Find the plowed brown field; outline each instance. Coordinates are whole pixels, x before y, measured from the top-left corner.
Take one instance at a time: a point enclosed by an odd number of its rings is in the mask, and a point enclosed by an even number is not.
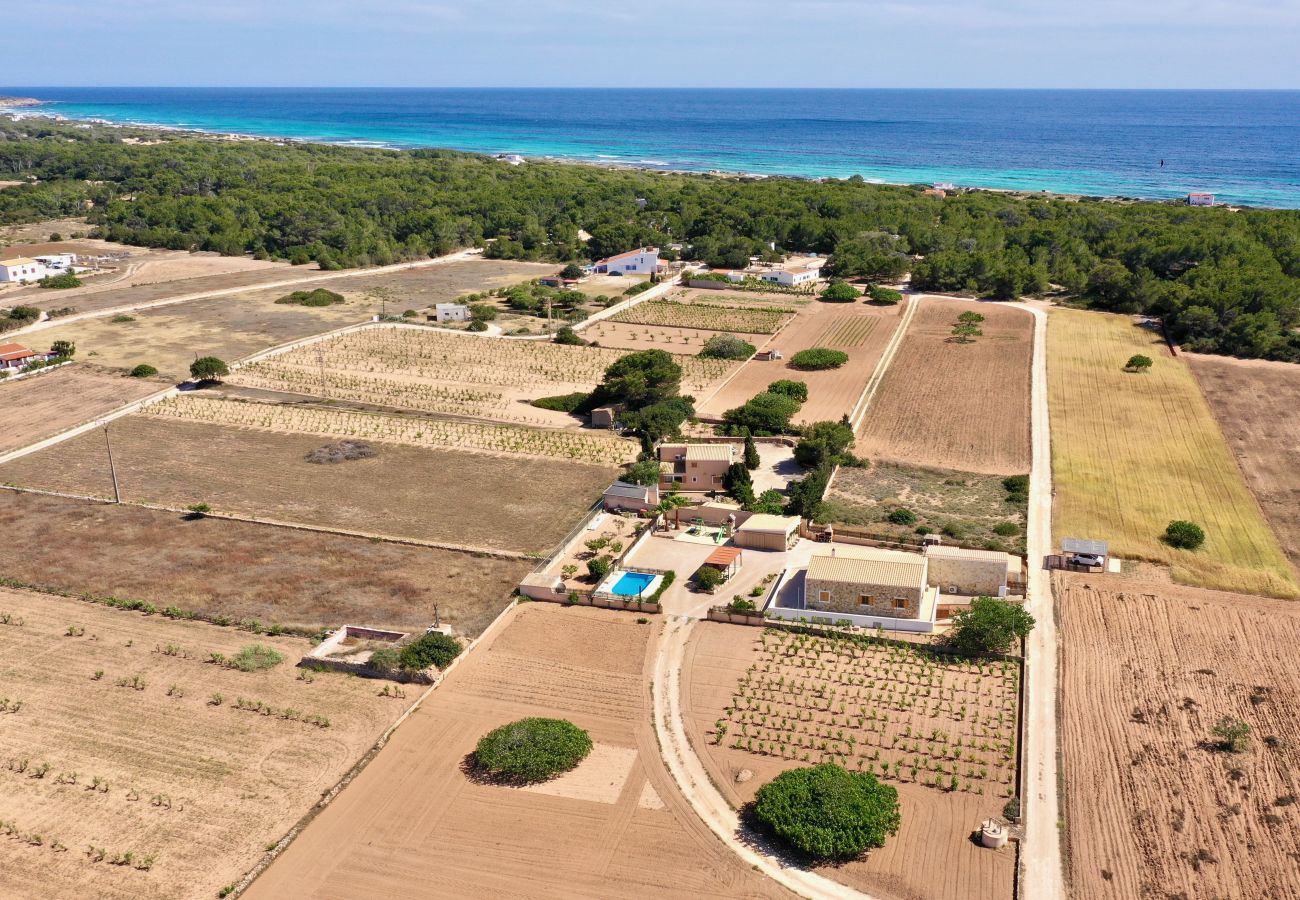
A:
[[[1201,387],[1237,461],[1292,564],[1300,568],[1300,365],[1259,360],[1245,360],[1183,353]]]
[[[1016,863],[1014,844],[1000,851],[984,850],[969,839],[984,818],[999,816],[1010,786],[1012,767],[997,753],[979,750],[970,735],[986,717],[978,705],[967,697],[975,716],[960,726],[944,718],[932,718],[917,711],[908,740],[903,740],[903,713],[889,713],[890,701],[873,702],[867,709],[890,720],[883,728],[900,740],[896,750],[886,738],[878,760],[873,760],[872,730],[854,731],[842,716],[836,726],[845,734],[859,734],[858,751],[868,753],[864,766],[878,769],[880,761],[902,760],[901,777],[890,775],[885,781],[898,790],[903,822],[899,833],[860,860],[818,870],[823,875],[884,900],[1008,900],[1012,897]],[[733,746],[737,738],[757,749],[760,736],[766,738],[781,713],[778,703],[762,700],[762,719],[768,726],[747,727],[752,739],[742,736],[736,712],[726,712],[735,701],[740,680],[763,657],[757,629],[705,621],[696,624],[682,671],[684,721],[691,743],[723,796],[735,807],[753,801],[756,790],[784,770],[821,762],[820,740],[801,730],[793,740],[812,739],[814,746],[808,758],[788,759],[793,750],[755,752]],[[963,782],[966,788],[951,793],[928,784],[934,773],[925,769],[918,773],[924,784],[910,773],[909,764],[918,757],[933,765],[928,737],[936,724],[967,739],[965,759],[978,752],[989,764],[990,779]],[[838,685],[819,671],[801,667],[762,669],[750,676],[756,680],[814,678],[816,684]],[[877,680],[866,666],[860,672],[872,689],[901,688],[906,681]],[[999,705],[1016,691],[994,678]],[[716,741],[716,722],[730,721],[721,744]],[[795,715],[806,713],[815,706],[810,696]],[[753,776],[739,783],[736,776],[747,770]],[[858,759],[849,760],[849,769],[857,770]],[[842,741],[826,740],[833,750]],[[944,683],[951,686],[953,676],[944,675]],[[909,740],[921,744],[915,753]]]
[[[1002,306],[931,297],[913,301],[921,304],[867,412],[859,432],[855,453],[865,457],[986,474],[1023,474],[1030,467],[1030,376],[1034,319],[1027,311]],[[975,311],[987,317],[981,325],[984,334],[968,345],[951,342],[951,330],[961,312]]]
[[[1072,895],[1078,898],[1255,898],[1277,900],[1300,897],[1300,769],[1296,766],[1300,738],[1300,677],[1296,673],[1294,648],[1300,629],[1300,606],[1289,602],[1104,576],[1056,574],[1054,581],[1061,627],[1061,755],[1064,763],[1066,832]],[[1249,750],[1240,754],[1217,749],[1210,731],[1222,716],[1246,722],[1251,729]]]
[[[402,701],[378,697],[375,682],[327,673],[299,681],[294,664],[311,646],[301,639],[257,637],[229,628],[141,615],[75,600],[0,589],[0,612],[11,619],[0,627],[0,696],[22,707],[0,715],[0,817],[13,832],[0,837],[0,897],[51,900],[166,898],[214,898],[222,886],[239,879],[365,752],[406,706]],[[285,661],[267,671],[243,672],[205,662],[213,651],[229,657],[253,642],[278,649]],[[278,714],[269,716],[235,708],[240,697],[329,719],[327,728]],[[139,868],[153,855],[152,868]]]
[[[0,454],[27,446],[94,419],[119,407],[164,389],[167,385],[148,379],[125,378],[76,364],[25,378],[7,384],[0,381]]]
[[[431,695],[352,784],[312,822],[244,896],[250,900],[317,897],[481,898],[486,897],[775,897],[787,895],[737,861],[685,805],[660,761],[650,721],[644,666],[656,625],[641,625],[625,613],[533,603],[515,608]],[[596,746],[590,757],[571,773],[528,790],[478,782],[461,769],[480,736],[499,725],[524,716],[564,716],[589,732]]]
[[[765,343],[760,335],[745,336],[760,349],[778,349],[785,355],[785,360],[771,361],[752,360],[712,395],[697,396],[697,406],[702,416],[720,417],[728,410],[742,405],[753,396],[764,391],[771,382],[782,379],[800,380],[808,383],[809,399],[795,417],[796,424],[837,419],[853,412],[901,318],[905,305],[890,307],[815,302],[802,307],[795,319]],[[789,367],[788,360],[795,352],[814,347],[824,347],[844,351],[850,360],[840,368],[820,371],[800,371]]]

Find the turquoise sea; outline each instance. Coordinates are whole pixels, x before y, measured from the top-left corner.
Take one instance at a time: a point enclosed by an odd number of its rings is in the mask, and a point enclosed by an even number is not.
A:
[[[1300,91],[1190,91],[548,89],[41,88],[0,87],[0,94],[40,98],[47,103],[18,112],[358,145],[402,148],[433,147],[699,171],[717,170],[816,177],[861,177],[889,183],[951,182],[960,186],[1036,190],[1090,195],[1169,198],[1206,190],[1231,203],[1300,208]]]

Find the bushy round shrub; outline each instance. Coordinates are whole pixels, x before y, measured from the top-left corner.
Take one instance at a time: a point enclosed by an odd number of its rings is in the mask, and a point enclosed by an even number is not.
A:
[[[794,848],[816,859],[851,859],[872,848],[882,847],[889,836],[896,834],[902,823],[896,788],[879,783],[871,773],[850,772],[835,764],[822,764],[812,767],[786,771],[758,790],[754,810],[759,821]]]
[[[755,346],[732,334],[719,333],[706,340],[698,356],[702,358],[707,358],[727,360],[735,360],[748,359],[755,351]]]
[[[829,302],[854,302],[861,296],[855,287],[845,281],[834,281],[825,288],[820,295],[821,300]]]
[[[544,718],[525,718],[493,730],[479,741],[474,754],[474,762],[479,770],[495,778],[522,783],[541,781],[572,769],[590,753],[593,744],[587,732],[567,720]]]
[[[439,632],[429,632],[402,647],[398,654],[398,660],[401,667],[408,670],[419,671],[432,666],[442,669],[451,663],[459,654],[462,648],[459,641],[455,637]]]
[[[157,369],[149,364],[140,364],[131,369],[129,373],[130,377],[141,378],[150,377],[157,374]]]
[[[896,525],[905,526],[913,525],[917,520],[915,513],[908,509],[899,507],[890,511],[886,517],[889,522]]]
[[[899,291],[879,286],[873,286],[869,292],[870,300],[874,303],[885,305],[895,305],[902,301],[902,295]]]
[[[1000,536],[1011,536],[1017,534],[1020,529],[1016,524],[1009,522],[1003,522],[996,525],[993,529],[994,533]]]
[[[841,351],[825,348],[810,348],[796,352],[790,359],[790,366],[796,369],[807,370],[817,370],[837,368],[848,362],[848,354]]]
[[[1206,535],[1203,529],[1198,525],[1192,522],[1183,520],[1176,520],[1169,523],[1164,534],[1164,539],[1166,543],[1175,548],[1194,550],[1200,547],[1204,543]]]

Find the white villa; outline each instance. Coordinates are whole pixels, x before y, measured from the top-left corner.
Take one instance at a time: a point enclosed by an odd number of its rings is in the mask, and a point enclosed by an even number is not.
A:
[[[435,311],[434,320],[438,322],[457,321],[467,321],[472,317],[468,306],[463,304],[439,303],[434,306]]]
[[[619,254],[598,261],[593,265],[593,270],[598,273],[645,274],[656,274],[659,268],[659,252],[657,247],[644,247]]]
[[[23,257],[0,260],[0,282],[35,282],[44,278],[50,273],[45,264],[35,259]]]

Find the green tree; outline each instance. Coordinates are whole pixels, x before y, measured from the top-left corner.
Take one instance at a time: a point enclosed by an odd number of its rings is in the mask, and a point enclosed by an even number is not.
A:
[[[196,359],[189,367],[191,377],[200,382],[215,382],[229,374],[229,369],[226,363],[217,357],[207,356]]]
[[[675,397],[678,393],[682,375],[682,369],[666,351],[655,349],[626,354],[607,368],[603,381],[596,391],[596,405],[623,402],[631,411]]]
[[[743,457],[745,467],[751,471],[758,469],[761,464],[761,458],[752,435],[746,433],[745,437]]]
[[[715,334],[706,340],[698,355],[700,357],[727,360],[739,360],[749,358],[755,351],[755,346],[732,334]]]
[[[952,334],[956,343],[963,344],[967,344],[972,343],[975,338],[983,335],[982,329],[975,325],[971,324],[960,324],[953,327]]]
[[[1125,370],[1132,372],[1142,372],[1151,368],[1153,364],[1153,360],[1147,355],[1137,354],[1130,357],[1124,366]]]
[[[149,364],[139,364],[130,370],[129,377],[142,378],[150,377],[157,374],[157,369]]]
[[[958,317],[958,322],[961,324],[976,325],[985,321],[985,316],[979,313],[972,311],[964,311]]]
[[[633,411],[624,412],[619,418],[623,425],[643,435],[652,443],[680,433],[681,425],[694,414],[693,398],[684,396],[670,398]]]
[[[462,646],[456,638],[450,635],[435,631],[426,633],[401,647],[398,654],[399,663],[404,670],[421,671],[433,666],[444,670],[461,652]]]
[[[518,783],[534,783],[548,779],[574,768],[591,752],[593,745],[588,733],[567,720],[534,717],[522,719],[500,727],[490,732],[479,741],[474,752],[474,763],[479,770],[495,778]]]
[[[803,468],[812,469],[827,464],[833,465],[839,462],[841,458],[854,443],[854,431],[846,422],[822,421],[806,426],[794,450],[794,458]]]
[[[593,557],[587,561],[586,566],[589,574],[592,579],[598,582],[607,576],[611,570],[612,566],[612,558],[607,555]]]
[[[725,579],[722,572],[717,568],[710,566],[702,566],[695,574],[695,580],[698,587],[702,590],[712,592],[723,583]]]
[[[642,485],[656,485],[660,481],[661,463],[655,458],[636,461],[638,462],[632,464],[620,479],[627,483]]]
[[[974,599],[968,608],[955,613],[947,637],[948,644],[958,653],[969,656],[991,653],[1003,653],[1010,649],[1015,640],[1025,638],[1034,626],[1034,619],[1022,606],[997,598],[982,596]]]
[[[753,434],[780,434],[790,430],[790,419],[799,411],[801,403],[784,394],[761,393],[750,399],[743,406],[726,411],[723,416],[724,422],[735,430],[744,429]]]
[[[743,462],[731,463],[723,476],[723,485],[728,494],[745,508],[752,505],[755,501],[752,479],[748,469]]]
[[[820,299],[827,302],[854,302],[862,297],[857,289],[847,282],[841,281],[833,281],[820,293]]]
[[[815,859],[828,860],[851,860],[869,849],[882,847],[901,828],[901,812],[896,789],[878,782],[872,774],[865,772],[850,772],[837,765],[828,763],[784,772],[757,790],[753,813],[768,829],[795,849]]]
[[[1203,544],[1206,538],[1204,530],[1198,525],[1192,522],[1184,520],[1176,520],[1169,523],[1164,534],[1164,542],[1171,546],[1180,549],[1196,550]]]
[[[847,362],[849,358],[846,352],[825,348],[809,348],[797,352],[791,357],[789,365],[793,368],[804,370],[816,370],[838,368]]]
[[[559,273],[561,278],[566,279],[580,279],[583,275],[583,269],[577,263],[568,263]]]
[[[790,397],[802,404],[807,402],[809,394],[806,382],[782,379],[770,383],[767,388],[767,393],[780,394]]]
[[[917,520],[916,514],[910,510],[905,508],[899,507],[890,511],[886,517],[887,521],[893,524],[903,526],[909,526],[914,525]]]
[[[553,338],[554,342],[558,344],[576,346],[584,346],[588,342],[578,335],[572,327],[567,324],[558,329]]]
[[[56,358],[69,359],[75,355],[76,349],[74,342],[67,340],[55,340],[51,346],[51,351]]]
[[[905,275],[912,263],[905,251],[906,243],[896,235],[880,232],[875,232],[841,240],[835,247],[829,262],[828,271],[839,277],[859,277],[871,280],[892,280]]]
[[[903,298],[902,292],[880,286],[872,286],[869,291],[869,295],[871,302],[883,305],[897,305]]]

